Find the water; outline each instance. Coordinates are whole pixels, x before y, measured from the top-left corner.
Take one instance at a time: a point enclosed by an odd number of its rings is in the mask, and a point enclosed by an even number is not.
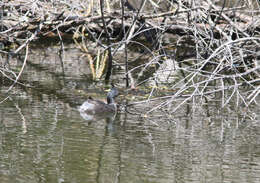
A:
[[[10,97],[0,104],[0,182],[9,183],[17,182],[22,183],[49,182],[72,182],[76,183],[87,182],[103,182],[107,183],[122,182],[151,182],[166,183],[170,182],[197,183],[210,182],[214,183],[227,182],[260,182],[260,138],[259,109],[255,106],[246,111],[241,107],[230,106],[222,110],[218,102],[209,104],[204,106],[188,104],[171,116],[166,115],[163,111],[159,111],[155,114],[143,118],[120,111],[115,118],[99,119],[92,122],[87,121],[82,117],[77,109],[77,102],[71,102],[78,100],[75,93],[71,92],[70,88],[76,89],[81,87],[91,95],[98,93],[104,98],[106,93],[92,83],[83,84],[84,77],[79,76],[84,72],[79,68],[78,72],[70,71],[65,62],[65,69],[70,73],[70,77],[62,77],[53,74],[60,67],[48,69],[44,72],[36,71],[28,65],[22,79],[34,84],[36,88],[30,89],[17,86],[9,93]],[[1,100],[7,96],[2,93],[9,87],[2,85]],[[147,104],[139,104],[139,109],[144,111]]]
[[[258,123],[252,124],[234,125],[235,120],[230,124],[226,121],[222,123],[216,119],[211,126],[205,118],[195,122],[189,117],[185,120],[177,119],[175,124],[168,128],[157,126],[147,120],[124,114],[119,114],[114,121],[102,120],[90,123],[85,121],[76,109],[63,106],[53,99],[48,102],[28,101],[26,105],[21,106],[21,112],[16,106],[16,101],[9,102],[9,106],[1,107],[0,150],[0,182],[130,182],[259,182],[260,176],[259,166],[260,148],[259,140],[260,136]]]

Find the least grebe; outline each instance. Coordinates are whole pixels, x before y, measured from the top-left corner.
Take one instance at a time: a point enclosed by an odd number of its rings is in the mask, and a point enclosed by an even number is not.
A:
[[[117,95],[118,97],[118,90],[112,84],[112,87],[110,91],[108,92],[107,97],[107,103],[104,103],[103,101],[92,99],[94,98],[90,97],[80,106],[79,110],[88,114],[97,114],[112,113],[116,112],[117,108],[116,104],[114,100]]]

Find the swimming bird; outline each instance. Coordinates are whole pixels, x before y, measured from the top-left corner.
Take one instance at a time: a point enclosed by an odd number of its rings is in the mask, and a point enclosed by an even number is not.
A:
[[[101,115],[108,113],[115,113],[117,110],[117,106],[114,99],[115,99],[116,96],[118,96],[118,90],[112,84],[112,87],[110,91],[108,92],[107,97],[107,103],[106,103],[102,101],[93,99],[92,97],[88,97],[88,99],[79,107],[79,111],[87,114],[94,115],[100,114]]]

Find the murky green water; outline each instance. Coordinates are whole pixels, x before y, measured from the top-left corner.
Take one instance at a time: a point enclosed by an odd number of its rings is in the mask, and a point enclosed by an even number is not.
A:
[[[260,128],[259,123],[244,123],[237,118],[222,117],[206,118],[196,116],[192,117],[179,117],[167,128],[163,126],[157,126],[147,120],[142,120],[137,117],[119,113],[114,122],[102,120],[90,123],[86,122],[75,108],[70,108],[62,105],[59,101],[49,98],[48,101],[29,101],[21,99],[17,101],[10,101],[5,105],[1,105],[0,124],[0,182],[111,182],[259,182],[260,178],[259,164],[260,160]],[[211,119],[212,124],[208,123]]]
[[[88,91],[94,91],[95,87],[92,83],[83,83],[81,75],[88,71],[82,71],[83,67],[77,66],[77,72],[70,71],[71,65],[66,68],[70,78],[54,75],[60,67],[53,67],[43,71],[37,70],[28,64],[27,70],[22,77],[39,88],[31,91],[30,89],[25,90],[18,87],[13,89],[9,99],[0,104],[0,182],[8,183],[19,182],[33,183],[38,182],[72,182],[76,183],[89,182],[102,182],[106,183],[123,182],[151,182],[166,183],[170,182],[187,183],[196,183],[245,182],[260,182],[260,136],[259,111],[258,107],[253,107],[244,114],[240,108],[231,107],[226,110],[222,110],[217,103],[212,103],[205,106],[184,106],[181,111],[170,116],[160,112],[155,116],[149,116],[145,118],[122,112],[118,113],[115,119],[100,119],[90,123],[83,119],[76,107],[70,101],[76,100],[74,93],[69,93],[65,96],[58,93],[69,88],[82,88]],[[35,53],[30,58],[39,57],[46,65],[49,60],[47,56],[43,58]],[[80,65],[80,59],[75,59],[75,65]],[[8,87],[2,87],[1,92],[6,91]],[[67,58],[70,64],[71,59]],[[1,100],[6,96],[2,95]]]

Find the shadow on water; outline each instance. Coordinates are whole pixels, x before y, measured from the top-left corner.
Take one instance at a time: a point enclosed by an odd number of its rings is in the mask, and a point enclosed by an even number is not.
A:
[[[209,182],[259,182],[260,147],[259,140],[260,136],[259,111],[257,107],[247,108],[231,105],[222,110],[219,100],[201,105],[195,101],[186,104],[173,115],[162,109],[149,116],[142,117],[121,111],[115,115],[101,116],[87,116],[81,115],[77,108],[89,96],[100,99],[105,97],[106,93],[105,88],[97,83],[90,82],[91,74],[87,63],[73,47],[68,46],[65,53],[64,66],[65,75],[60,67],[57,55],[57,48],[47,49],[43,51],[35,49],[28,58],[28,64],[20,80],[31,87],[26,87],[19,85],[13,88],[9,98],[0,105],[0,178],[1,182],[87,182]],[[148,103],[142,103],[131,108],[143,114],[150,105],[156,105],[158,101],[152,101]],[[1,100],[5,97],[4,92],[12,84],[2,80],[1,87]],[[13,68],[20,68],[22,63],[14,58],[11,63]],[[115,80],[121,77],[116,75]]]

